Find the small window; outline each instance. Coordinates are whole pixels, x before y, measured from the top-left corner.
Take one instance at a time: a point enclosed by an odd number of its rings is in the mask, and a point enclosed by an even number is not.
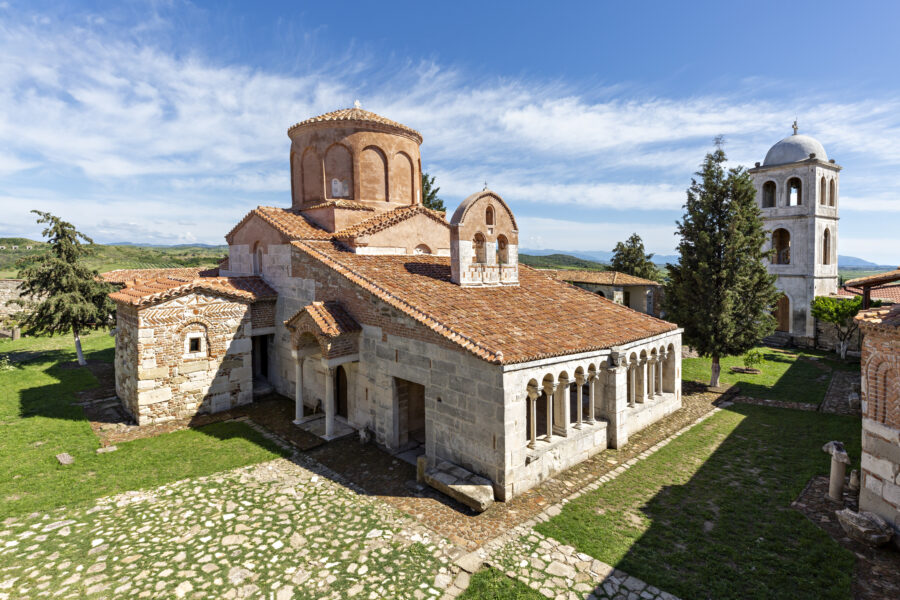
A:
[[[829,203],[828,201],[829,206],[835,206],[835,199],[836,201],[835,192],[835,182],[833,178],[829,183]]]
[[[487,226],[494,226],[494,210],[492,206],[488,206],[486,209],[485,221]]]
[[[802,203],[802,184],[800,179],[795,177],[788,180],[788,206],[800,206]]]
[[[475,262],[483,264],[486,263],[486,257],[485,238],[481,233],[477,233],[474,237],[473,242],[473,246],[475,254]]]
[[[763,186],[763,195],[762,208],[774,208],[776,205],[776,184],[772,181],[766,181]]]
[[[826,178],[822,177],[820,183],[819,205],[826,205]]]
[[[509,263],[509,255],[508,242],[506,236],[500,235],[497,240],[497,246],[496,250],[497,254],[497,264],[502,265]]]
[[[432,254],[430,247],[424,244],[420,244],[414,248],[414,255],[428,255]]]
[[[201,351],[201,339],[197,337],[192,337],[194,338],[189,338],[189,353],[196,353]]]
[[[772,264],[781,264],[783,265],[790,264],[790,233],[784,229],[777,229],[773,232],[772,241],[772,246],[775,250],[775,254],[772,258]]]

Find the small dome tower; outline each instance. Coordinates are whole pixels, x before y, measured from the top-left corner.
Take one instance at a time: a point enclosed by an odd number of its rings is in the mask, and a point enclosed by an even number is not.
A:
[[[455,211],[450,222],[451,270],[451,281],[465,287],[493,287],[518,284],[518,230],[512,211],[499,195],[486,189],[466,198]]]

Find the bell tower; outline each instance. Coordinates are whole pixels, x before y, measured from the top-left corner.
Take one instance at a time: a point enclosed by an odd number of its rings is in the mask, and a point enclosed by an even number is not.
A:
[[[518,229],[512,212],[502,198],[486,188],[466,198],[455,211],[450,221],[451,281],[464,287],[494,287],[518,284]]]
[[[769,237],[769,245],[775,252],[768,266],[769,273],[777,276],[776,287],[784,293],[776,311],[778,335],[803,345],[812,344],[815,332],[809,305],[815,297],[834,294],[838,288],[837,246],[838,238],[839,179],[841,167],[828,157],[822,144],[814,138],[800,134],[796,120],[793,124],[793,134],[783,139],[770,148],[763,162],[748,171],[756,189],[756,196]]]

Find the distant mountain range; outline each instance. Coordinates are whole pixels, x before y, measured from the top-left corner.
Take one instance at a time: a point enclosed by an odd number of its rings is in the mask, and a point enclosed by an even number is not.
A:
[[[520,248],[519,253],[535,256],[545,256],[555,254],[562,254],[606,264],[610,263],[613,253],[609,251],[592,251],[545,249],[534,249]],[[869,268],[876,268],[894,269],[897,265],[880,265],[857,257],[838,255],[838,267]],[[677,262],[679,255],[654,255],[651,261],[658,265]]]

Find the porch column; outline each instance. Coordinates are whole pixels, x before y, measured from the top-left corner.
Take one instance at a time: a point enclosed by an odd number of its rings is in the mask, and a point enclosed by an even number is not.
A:
[[[569,424],[569,420],[566,414],[568,410],[570,388],[568,379],[560,379],[556,387],[554,406],[554,418],[553,433],[562,436],[567,436]]]
[[[335,411],[334,384],[334,368],[327,366],[327,362],[323,361],[325,368],[325,436],[327,440],[334,436]]]
[[[598,377],[596,373],[592,372],[588,376],[589,398],[589,414],[587,420],[587,424],[592,424],[595,422],[596,408],[596,397]]]
[[[545,440],[549,441],[553,433],[553,420],[554,388],[554,384],[550,382],[546,382],[543,387],[546,398],[546,428],[547,426]]]
[[[627,405],[633,407],[636,402],[637,392],[636,388],[637,380],[637,370],[638,366],[635,364],[631,364],[627,369],[627,373],[629,388],[627,391]]]
[[[296,351],[292,351],[295,359],[295,417],[294,424],[300,424],[303,417],[303,369],[304,357]]]
[[[656,395],[661,396],[663,392],[663,368],[664,362],[667,354],[663,353],[659,356],[656,368],[656,384],[655,389]]]
[[[598,380],[598,385],[606,385],[603,396],[604,400],[600,407],[602,417],[608,421],[607,433],[608,437],[608,446],[612,448],[620,448],[628,442],[628,433],[626,424],[629,404],[632,399],[628,397],[627,390],[628,377],[634,377],[635,369],[626,367],[622,363],[621,357],[616,356],[609,359],[608,367],[604,370]]]
[[[655,387],[656,381],[656,359],[648,359],[648,369],[647,374],[648,378],[647,395],[648,400],[652,400],[656,393]]]
[[[577,419],[575,427],[581,429],[582,425],[583,399],[583,395],[584,391],[583,388],[585,381],[584,375],[577,374],[575,379],[576,381],[576,405]]]
[[[537,414],[537,400],[539,395],[537,389],[529,386],[527,390],[527,408],[530,417],[529,438],[528,448],[534,448],[536,444],[537,434],[537,428],[536,424]]]
[[[636,401],[639,403],[644,403],[647,398],[647,386],[648,382],[647,377],[647,359],[639,360],[637,367],[638,372],[636,376],[640,382],[640,393],[636,395]]]

